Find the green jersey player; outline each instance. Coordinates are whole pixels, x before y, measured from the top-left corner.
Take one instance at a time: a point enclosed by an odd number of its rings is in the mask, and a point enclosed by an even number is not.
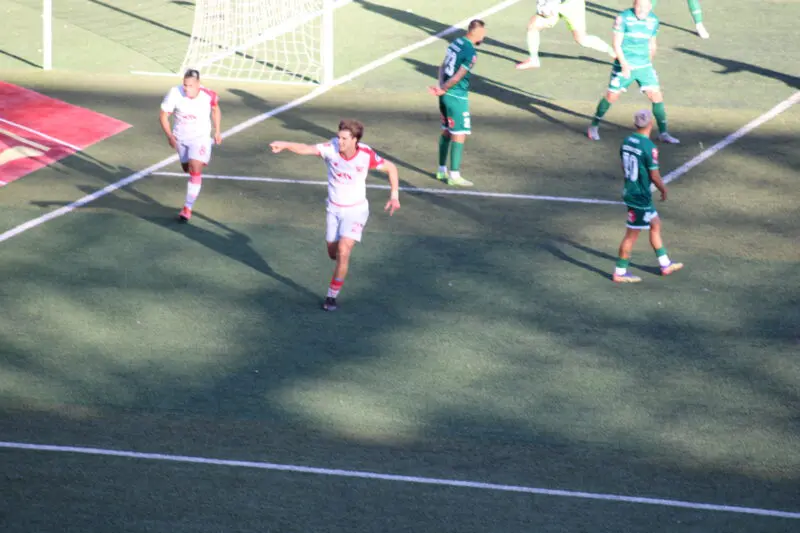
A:
[[[661,237],[661,224],[659,216],[653,205],[651,190],[651,183],[661,194],[661,201],[667,200],[667,191],[659,173],[658,150],[649,138],[653,127],[653,115],[647,109],[635,113],[634,120],[636,132],[628,136],[621,145],[620,154],[624,176],[623,200],[627,208],[627,230],[619,248],[618,260],[612,278],[614,282],[621,283],[638,282],[642,279],[627,272],[632,250],[641,230],[649,230],[651,244],[656,253],[662,275],[668,275],[682,268],[683,263],[675,263],[670,260]]]
[[[695,25],[698,36],[704,39],[708,39],[710,36],[703,23],[703,15],[699,0],[687,0],[687,4]],[[657,6],[657,0],[652,0],[652,8],[655,10]]]
[[[454,40],[447,48],[444,60],[439,69],[438,86],[429,87],[429,92],[438,97],[442,123],[442,132],[439,142],[439,166],[436,177],[450,185],[473,186],[472,182],[461,177],[460,168],[466,136],[471,133],[471,119],[469,111],[469,93],[470,75],[477,58],[476,46],[479,46],[485,37],[485,25],[483,21],[475,19],[469,23],[467,34]],[[448,172],[447,163],[449,152],[451,165]]]
[[[660,132],[659,141],[677,145],[680,141],[668,133],[666,113],[658,78],[652,63],[657,48],[656,37],[659,27],[659,20],[651,10],[651,0],[634,0],[633,8],[621,12],[615,19],[613,39],[613,44],[617,57],[612,70],[606,95],[598,104],[594,118],[588,130],[588,137],[592,140],[599,140],[599,125],[602,118],[627,87],[636,82],[652,103],[652,109]]]

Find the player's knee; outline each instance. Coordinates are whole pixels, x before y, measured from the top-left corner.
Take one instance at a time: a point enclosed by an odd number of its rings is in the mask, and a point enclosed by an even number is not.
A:
[[[619,99],[620,93],[616,91],[608,91],[606,94],[606,100],[610,103],[614,103]]]
[[[663,102],[663,94],[660,90],[656,89],[655,90],[651,90],[646,93],[648,97],[652,103],[659,103]]]

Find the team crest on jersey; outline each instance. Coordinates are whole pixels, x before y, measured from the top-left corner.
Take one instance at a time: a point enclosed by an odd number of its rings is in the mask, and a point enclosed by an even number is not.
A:
[[[356,171],[360,173],[364,171],[364,167],[358,166],[356,166]]]

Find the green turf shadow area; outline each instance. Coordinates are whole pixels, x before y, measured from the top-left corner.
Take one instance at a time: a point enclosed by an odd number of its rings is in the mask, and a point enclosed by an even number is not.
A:
[[[646,281],[639,287],[616,287],[607,278],[613,254],[575,242],[559,231],[504,238],[416,235],[392,231],[399,218],[373,213],[374,222],[357,254],[336,315],[317,308],[331,268],[320,243],[320,206],[312,217],[299,213],[297,225],[224,223],[198,215],[194,225],[178,225],[173,210],[153,204],[139,212],[116,205],[71,215],[47,247],[15,246],[2,278],[24,271],[26,276],[3,284],[2,432],[5,440],[82,445],[319,466],[773,508],[792,509],[800,459],[796,454],[797,342],[790,329],[797,320],[796,293],[769,287],[773,276],[791,278],[794,264],[739,259],[694,252],[690,269],[666,280],[651,274],[653,261],[641,254]],[[152,480],[166,495],[150,494],[171,511],[169,483],[191,486],[191,498],[212,498],[227,482],[254,496],[240,503],[257,517],[278,511],[311,528],[321,516],[291,509],[317,509],[314,498],[341,498],[343,506],[362,490],[371,494],[357,506],[366,522],[384,498],[385,518],[430,527],[451,514],[447,527],[483,530],[471,514],[452,514],[468,497],[496,521],[501,514],[512,532],[528,524],[549,523],[552,531],[569,531],[583,521],[644,531],[666,518],[735,531],[748,531],[752,522],[720,515],[536,498],[359,482],[126,462],[121,470],[105,459],[44,457],[3,451],[23,478],[56,463],[75,505],[94,517],[92,490],[114,499],[102,486],[81,487],[86,476],[128,486],[125,476]],[[253,491],[267,483],[280,497],[274,509]],[[412,519],[408,514],[418,501],[442,501]],[[8,515],[30,525],[33,518],[20,509]],[[188,527],[193,524],[168,513],[161,519]],[[279,503],[295,491],[305,505]],[[777,530],[790,530],[781,520],[761,518]],[[567,513],[574,525],[550,523]],[[81,512],[70,517],[79,528]]]

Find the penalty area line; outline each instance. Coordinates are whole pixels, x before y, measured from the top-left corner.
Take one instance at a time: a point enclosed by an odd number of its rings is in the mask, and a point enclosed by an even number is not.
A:
[[[401,186],[398,190],[411,194],[456,195],[477,197],[551,201],[572,203],[618,205],[624,205],[624,202],[600,199],[523,194],[490,192],[459,189],[441,189],[414,187],[405,187]],[[275,183],[301,185],[326,186],[327,181],[280,178],[204,174],[203,179],[210,179],[238,181]],[[168,172],[152,172],[153,176],[176,177],[186,177],[186,173]],[[367,188],[389,190],[391,186],[380,184],[366,184]]]
[[[506,0],[460,21],[446,29],[386,55],[336,79],[328,85],[321,86],[307,94],[269,111],[246,120],[224,132],[221,137],[227,138],[277,115],[306,103],[341,85],[383,66],[398,58],[430,44],[464,27],[472,20],[478,18],[485,18],[520,2],[522,0]],[[0,234],[0,244],[26,231],[39,226],[49,221],[67,214],[85,205],[147,176],[177,161],[179,157],[175,154],[144,169],[57,209],[18,225]]]
[[[759,508],[714,504],[636,496],[541,488],[527,486],[500,484],[463,480],[389,474],[375,472],[325,468],[254,461],[231,460],[202,457],[139,452],[86,447],[51,445],[0,441],[0,448],[30,451],[53,452],[115,457],[132,459],[246,468],[348,478],[352,478],[475,489],[489,491],[520,493],[559,497],[662,506],[667,507],[795,519],[800,519],[800,512],[792,512]]]
[[[711,157],[770,120],[785,112],[800,101],[800,90],[774,107],[745,125],[736,131],[728,135],[720,141],[706,149],[679,167],[673,170],[663,177],[664,183],[669,183],[679,178]]]

